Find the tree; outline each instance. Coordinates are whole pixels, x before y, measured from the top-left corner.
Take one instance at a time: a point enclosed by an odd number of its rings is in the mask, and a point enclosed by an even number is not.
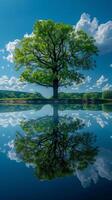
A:
[[[54,110],[53,117],[47,116],[34,120],[25,121],[21,122],[22,133],[17,133],[15,141],[15,149],[18,156],[26,163],[28,163],[34,166],[35,172],[38,178],[45,180],[50,180],[58,177],[62,177],[74,174],[78,170],[82,170],[88,167],[88,165],[93,164],[98,153],[98,149],[95,144],[96,138],[94,134],[87,132],[79,131],[85,126],[84,122],[80,119],[74,119],[71,117],[64,116],[62,117],[58,116],[57,106]]]
[[[102,98],[105,99],[112,99],[112,90],[105,90],[107,91],[103,91],[102,94]]]
[[[78,84],[83,81],[84,77],[78,70],[94,68],[95,64],[94,56],[97,55],[98,50],[94,43],[94,39],[88,36],[85,32],[81,31],[76,31],[73,26],[61,23],[56,23],[51,20],[41,20],[36,22],[33,29],[33,33],[29,37],[25,37],[20,41],[15,49],[14,54],[14,61],[17,69],[23,68],[23,71],[21,75],[21,80],[25,80],[32,83],[36,83],[44,86],[53,87],[53,96],[55,99],[58,98],[58,90],[59,86],[71,85],[74,81]]]

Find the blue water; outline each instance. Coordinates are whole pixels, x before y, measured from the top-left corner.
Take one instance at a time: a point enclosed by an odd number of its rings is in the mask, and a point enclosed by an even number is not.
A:
[[[54,116],[52,105],[44,105],[38,109],[34,107],[30,108],[30,110],[24,108],[23,110],[15,109],[11,110],[10,107],[2,109],[0,113],[0,200],[18,200],[22,199],[33,200],[69,200],[81,200],[106,199],[104,200],[112,199],[112,111],[101,109],[96,110],[90,109],[81,110],[83,109],[76,110],[68,107],[64,109],[58,108],[58,120],[52,116]],[[86,154],[87,160],[86,165],[79,162],[85,158],[83,155],[84,151],[80,150],[91,148],[96,149],[95,154],[91,153],[90,159],[88,159],[88,153]],[[89,144],[89,140],[83,135],[88,132],[89,137],[94,136],[95,138],[94,142]],[[49,148],[50,147],[55,144],[55,140],[57,145],[54,149],[55,153],[52,158],[52,153]],[[80,125],[77,129],[74,123],[77,119]],[[47,141],[43,142],[39,149],[40,142],[44,138],[45,141],[47,135]],[[82,144],[82,134],[85,139],[84,147]],[[66,136],[66,141],[60,137],[61,134]],[[75,144],[72,149],[73,142],[79,141],[79,145]],[[22,139],[23,143],[17,138],[18,133]],[[77,141],[74,135],[78,135],[79,139]],[[58,135],[54,139],[53,137],[58,131]],[[63,157],[67,164],[62,162]],[[72,157],[68,158],[70,153],[72,153]],[[62,171],[67,168],[64,172]],[[81,160],[79,158],[81,155]],[[22,144],[22,147],[19,145]],[[92,157],[93,161],[91,162]]]

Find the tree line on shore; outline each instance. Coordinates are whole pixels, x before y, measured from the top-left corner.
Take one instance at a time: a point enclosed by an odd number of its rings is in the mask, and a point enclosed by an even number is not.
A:
[[[81,99],[85,100],[85,101],[89,99],[93,100],[97,99],[95,100],[106,99],[111,100],[112,98],[112,91],[110,90],[106,91],[100,92],[95,92],[79,93],[65,93],[63,92],[59,93],[59,99]],[[0,93],[0,100],[15,99],[24,99],[22,100],[29,99],[44,99],[46,98],[41,95],[42,94],[35,92],[37,93],[30,93],[26,92],[14,91],[1,90]],[[51,100],[54,97],[50,97]]]
[[[90,99],[94,99],[92,100],[97,99],[97,100],[102,99],[110,99],[111,101],[112,97],[112,90],[105,90],[107,91],[99,92],[90,92],[76,93],[62,93],[64,92],[59,93],[59,98],[63,98],[78,99],[85,99],[83,100]]]

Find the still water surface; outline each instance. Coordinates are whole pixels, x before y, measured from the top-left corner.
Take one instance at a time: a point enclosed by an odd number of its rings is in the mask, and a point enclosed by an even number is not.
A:
[[[84,106],[82,107],[78,105],[76,106],[71,105],[61,106],[40,105],[38,106],[14,106],[16,107],[8,106],[1,106],[0,109],[0,185],[0,200],[18,200],[22,199],[33,200],[69,200],[81,200],[106,199],[104,200],[112,199],[112,106]]]

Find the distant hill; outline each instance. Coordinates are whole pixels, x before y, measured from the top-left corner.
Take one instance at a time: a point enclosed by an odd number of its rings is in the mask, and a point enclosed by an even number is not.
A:
[[[8,98],[13,99],[44,99],[44,97],[39,93],[30,93],[26,92],[14,91],[4,90],[0,90],[0,100],[5,99],[10,99]]]
[[[112,91],[110,90],[102,92],[93,92],[77,93],[62,93],[64,92],[59,93],[59,99],[64,99],[68,100],[66,99],[76,100],[80,100],[84,102],[88,101],[89,100],[93,101],[97,100],[101,100],[101,101],[105,100],[106,101],[111,101],[112,103]],[[37,100],[39,99],[40,101],[44,99],[45,101],[48,100],[52,100],[52,97],[48,99],[47,97],[47,99],[41,95],[42,94],[35,92],[37,93],[32,93],[16,91],[2,90],[0,90],[0,102],[4,102],[9,100],[11,101],[15,100],[16,101],[14,102],[22,100],[21,101],[21,103],[23,99],[23,101],[32,100]]]

